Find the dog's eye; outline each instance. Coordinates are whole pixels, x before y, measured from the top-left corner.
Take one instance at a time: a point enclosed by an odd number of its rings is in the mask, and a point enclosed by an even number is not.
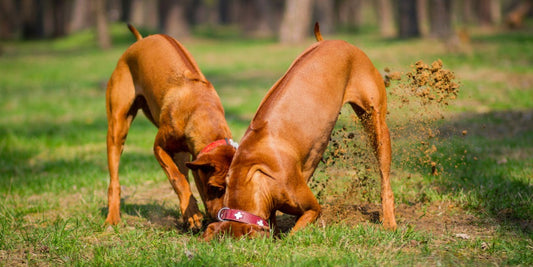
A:
[[[218,197],[222,196],[224,194],[225,190],[225,188],[223,188],[215,186],[208,186],[208,194],[217,196]]]

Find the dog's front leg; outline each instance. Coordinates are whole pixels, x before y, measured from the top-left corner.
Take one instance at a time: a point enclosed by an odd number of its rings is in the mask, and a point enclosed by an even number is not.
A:
[[[180,201],[180,210],[185,221],[188,222],[189,229],[194,230],[201,229],[203,217],[198,207],[197,202],[192,193],[187,179],[179,170],[169,154],[160,146],[156,143],[154,146],[154,153],[158,161],[165,172],[174,190],[177,194]]]
[[[303,189],[299,191],[297,195],[298,199],[296,200],[298,204],[297,206],[303,209],[303,214],[299,217],[291,231],[291,234],[301,229],[307,225],[307,224],[312,223],[317,220],[317,219],[320,214],[321,208],[318,202],[310,189],[306,184],[303,184],[299,187]]]

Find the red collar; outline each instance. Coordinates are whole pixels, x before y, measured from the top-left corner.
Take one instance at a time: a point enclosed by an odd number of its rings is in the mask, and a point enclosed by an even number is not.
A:
[[[225,207],[221,209],[220,209],[218,213],[218,219],[221,221],[233,221],[238,222],[255,225],[267,228],[269,228],[269,225],[267,221],[260,217],[250,213],[240,210],[232,209]]]
[[[238,144],[231,139],[227,138],[223,139],[221,139],[213,142],[208,145],[201,150],[200,153],[206,153],[221,145],[226,145],[224,144],[231,145],[237,149],[238,145]]]

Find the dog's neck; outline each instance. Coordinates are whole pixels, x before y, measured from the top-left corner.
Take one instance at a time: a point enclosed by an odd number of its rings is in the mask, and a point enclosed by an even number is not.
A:
[[[213,100],[213,97],[202,97],[206,95],[216,94],[213,88],[193,88],[188,93],[193,93],[195,89],[198,95],[194,100],[188,103],[180,103],[180,105],[166,105],[162,112],[162,116],[170,116],[172,122],[175,124],[174,129],[183,129],[184,135],[188,137],[186,141],[189,151],[196,156],[207,146],[213,142],[223,139],[231,139],[232,135],[224,116],[224,111],[220,101]],[[179,123],[185,123],[185,127],[179,127]],[[202,109],[195,108],[200,105],[204,106]],[[194,112],[194,116],[191,116],[191,112]],[[168,106],[168,110],[164,109]]]

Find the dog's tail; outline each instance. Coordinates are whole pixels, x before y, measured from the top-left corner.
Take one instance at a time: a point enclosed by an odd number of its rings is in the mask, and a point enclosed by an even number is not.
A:
[[[319,27],[319,23],[317,21],[315,24],[314,30],[314,34],[317,41],[322,41],[323,39],[322,35],[321,35]]]
[[[128,27],[131,32],[133,33],[137,40],[138,41],[144,38],[142,36],[133,25],[129,24],[127,24]]]

